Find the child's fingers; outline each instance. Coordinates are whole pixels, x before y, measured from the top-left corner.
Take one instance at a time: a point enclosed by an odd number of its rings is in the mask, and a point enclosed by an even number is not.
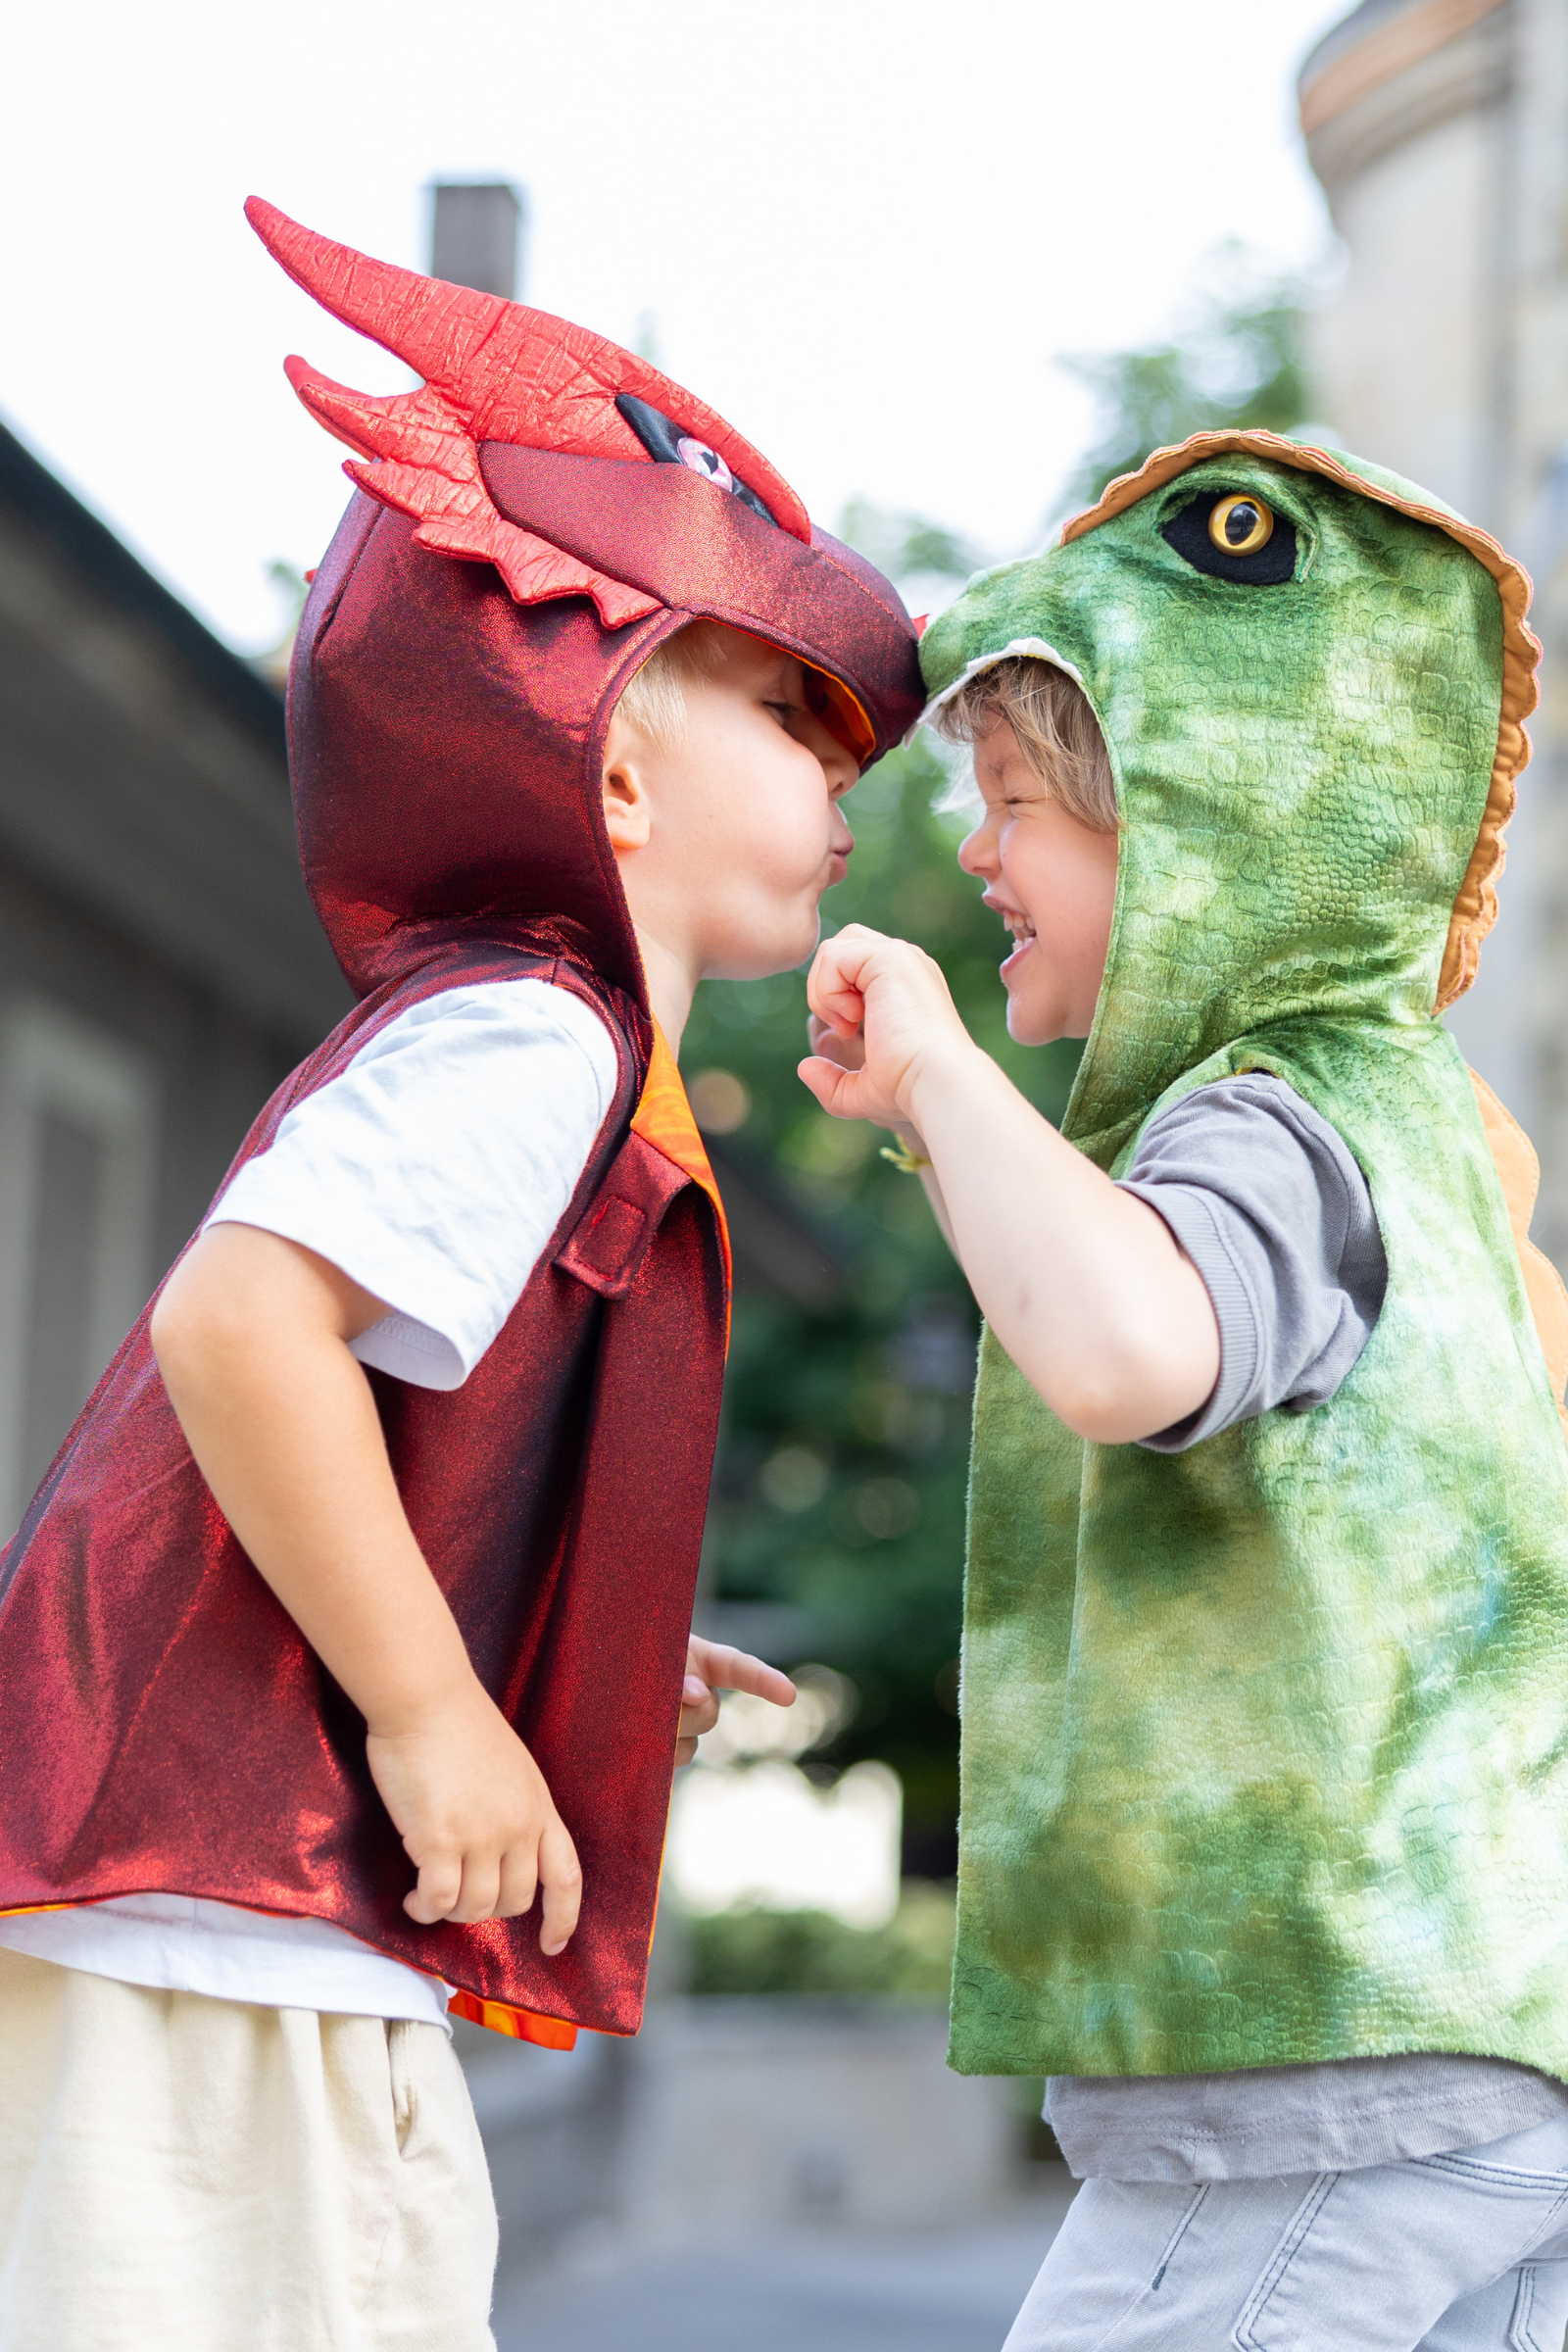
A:
[[[681,1769],[695,1761],[698,1750],[698,1741],[696,1737],[683,1737],[678,1739],[675,1754],[676,1769]]]
[[[864,999],[861,990],[838,976],[833,967],[820,968],[820,956],[808,978],[808,1007],[834,1036],[847,1038],[859,1034],[864,1018]]]
[[[577,1925],[582,1893],[582,1878],[575,1847],[564,1824],[554,1814],[538,1843],[538,1865],[543,1896],[540,1947],[546,1956],[556,1956],[564,1946]]]
[[[808,1049],[813,1054],[822,1054],[848,1067],[857,1066],[845,1056],[858,1051],[863,1058],[863,1038],[861,1025],[858,1023],[848,1035],[828,1021],[813,1013],[808,1013]]]
[[[537,1891],[538,1878],[537,1847],[526,1842],[509,1849],[501,1858],[499,1889],[494,1916],[504,1918],[520,1917],[531,1908]]]
[[[864,1013],[864,991],[882,953],[892,945],[884,935],[855,923],[820,944],[808,973],[808,1005],[840,1034],[851,1034],[860,1026]]]
[[[450,1916],[461,1895],[463,1877],[463,1856],[455,1849],[427,1857],[419,1866],[416,1885],[404,1899],[404,1909],[417,1924],[432,1925]]]
[[[855,1115],[851,1103],[858,1073],[847,1072],[835,1063],[819,1055],[812,1055],[798,1063],[798,1075],[824,1109],[834,1116],[849,1117]]]
[[[819,947],[808,976],[808,1006],[840,1036],[858,1032],[863,1026],[867,995],[874,989],[892,992],[895,1002],[925,1001],[934,995],[951,1008],[951,998],[941,967],[922,950],[906,941],[852,924]]]
[[[470,1852],[465,1855],[460,1897],[448,1916],[457,1924],[469,1924],[495,1916],[501,1891],[501,1855],[493,1851]]]
[[[734,1680],[735,1671],[747,1664],[758,1666],[761,1663],[731,1645],[693,1633],[689,1638],[686,1670],[689,1681],[700,1680],[706,1688],[729,1690],[745,1687]]]
[[[706,1672],[720,1688],[760,1696],[781,1707],[793,1704],[797,1695],[796,1687],[785,1674],[757,1657],[726,1645],[708,1643]]]
[[[847,1035],[842,1035],[828,1024],[812,1016],[808,1024],[808,1053],[829,1061],[853,1073],[864,1067],[866,1051],[863,1027],[858,1027]]]
[[[719,1702],[715,1692],[708,1690],[688,1676],[684,1689],[678,1728],[680,1739],[695,1739],[712,1730],[718,1720]],[[694,1688],[703,1691],[701,1698],[694,1698],[691,1694]]]
[[[864,1017],[864,1001],[858,991],[839,990],[830,995],[820,994],[809,1001],[825,1031],[833,1038],[848,1040],[861,1034]]]
[[[851,1036],[859,1029],[864,1013],[863,994],[856,982],[866,957],[864,944],[850,933],[841,933],[819,946],[808,972],[807,987],[808,1010],[837,1035]]]

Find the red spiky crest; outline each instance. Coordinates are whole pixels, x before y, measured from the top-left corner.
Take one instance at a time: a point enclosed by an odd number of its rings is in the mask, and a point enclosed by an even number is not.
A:
[[[480,471],[477,446],[486,439],[565,454],[652,461],[613,404],[617,391],[645,400],[719,453],[736,476],[762,497],[783,528],[809,544],[810,522],[799,499],[762,457],[718,416],[638,356],[551,314],[395,268],[316,234],[255,196],[244,208],[251,224],[279,265],[330,314],[401,359],[425,379],[416,391],[374,398],[339,385],[291,356],[284,368],[299,398],[326,428],[358,454],[343,469],[366,491],[416,520],[418,544],[455,557],[493,563],[518,603],[589,593],[607,626],[617,626],[658,609],[657,599],[601,573],[504,517],[491,501]]]

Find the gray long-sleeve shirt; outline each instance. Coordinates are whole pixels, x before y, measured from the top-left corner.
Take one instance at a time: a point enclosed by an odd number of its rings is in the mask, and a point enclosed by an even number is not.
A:
[[[1334,1396],[1370,1338],[1383,1304],[1388,1269],[1367,1181],[1338,1134],[1285,1081],[1255,1072],[1194,1090],[1148,1126],[1123,1184],[1165,1221],[1206,1284],[1219,1326],[1221,1366],[1215,1389],[1200,1411],[1143,1443],[1157,1450],[1179,1451],[1266,1409],[1309,1410]],[[1052,2078],[1045,2110],[1073,2174],[1130,2180],[1196,2181],[1354,2169],[1477,2145],[1568,2111],[1568,2086],[1534,2070],[1486,2057],[1417,2054],[1192,2076]]]

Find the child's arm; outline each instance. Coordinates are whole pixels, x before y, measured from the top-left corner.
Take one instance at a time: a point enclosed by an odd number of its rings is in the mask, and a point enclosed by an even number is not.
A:
[[[172,1276],[153,1317],[152,1338],[166,1386],[198,1465],[246,1552],[315,1650],[367,1719],[368,1762],[377,1788],[418,1874],[404,1907],[420,1924],[520,1915],[543,1887],[540,1946],[550,1956],[563,1950],[576,1924],[582,1884],[575,1850],[534,1761],[478,1682],[454,1619],[418,1548],[400,1501],[368,1382],[347,1345],[388,1310],[319,1255],[257,1227],[221,1223],[205,1232]]]
[[[1031,1107],[962,1028],[938,965],[910,945],[852,924],[820,948],[808,982],[811,1010],[841,1037],[864,1036],[864,1067],[856,1073],[820,1056],[802,1062],[800,1075],[830,1113],[913,1129],[924,1141],[956,1252],[988,1322],[1013,1361],[1062,1421],[1081,1436],[1112,1445],[1149,1437],[1194,1413],[1209,1396],[1219,1373],[1218,1330],[1206,1288],[1158,1214],[1115,1185]]]
[[[916,1164],[916,1171],[941,1232],[950,1249],[957,1255],[957,1246],[941,1189],[923,1138],[909,1123],[901,1120],[890,1124],[888,1130]],[[858,1029],[847,1037],[839,1035],[830,1023],[811,1013],[808,1025],[811,1055],[853,1074],[863,1069],[865,1056],[864,1040]]]

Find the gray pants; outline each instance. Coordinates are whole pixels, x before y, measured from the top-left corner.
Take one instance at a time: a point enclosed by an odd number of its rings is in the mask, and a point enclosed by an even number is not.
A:
[[[1568,2118],[1558,2118],[1477,2148],[1352,2172],[1194,2185],[1088,2180],[1080,2191],[1006,2340],[1005,2352],[1562,2352],[1568,2318]]]

